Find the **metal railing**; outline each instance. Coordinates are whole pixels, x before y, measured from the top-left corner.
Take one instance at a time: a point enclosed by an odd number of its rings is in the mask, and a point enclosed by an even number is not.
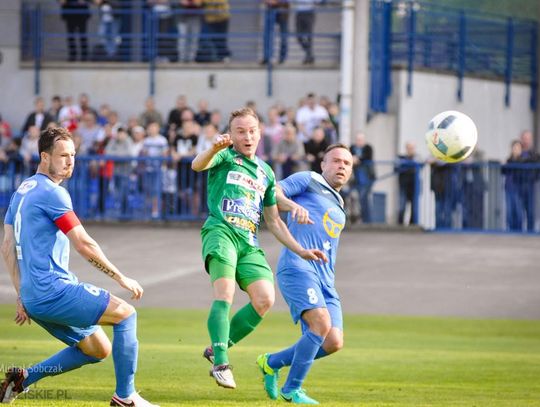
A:
[[[376,112],[387,112],[387,99],[391,92],[391,68],[397,66],[405,67],[408,72],[407,91],[410,96],[413,91],[413,70],[424,69],[454,73],[458,79],[456,97],[460,102],[463,97],[463,79],[465,75],[471,75],[504,80],[506,86],[505,103],[509,106],[511,99],[510,86],[513,82],[528,83],[532,87],[530,105],[533,110],[536,106],[537,39],[538,23],[533,20],[507,18],[500,16],[489,15],[410,0],[371,0],[371,20],[370,61],[372,69],[371,108]]]
[[[205,63],[224,62],[248,66],[262,62],[268,73],[268,94],[272,93],[271,78],[274,65],[284,59],[296,66],[305,60],[304,51],[297,40],[300,34],[310,39],[317,64],[327,67],[339,66],[341,32],[340,25],[341,7],[339,3],[320,5],[315,9],[316,21],[313,32],[299,33],[293,28],[295,12],[292,8],[288,13],[287,32],[282,36],[276,24],[264,23],[268,21],[276,21],[276,16],[284,12],[277,9],[266,9],[260,2],[246,2],[231,2],[230,19],[219,28],[205,22],[205,16],[212,16],[212,12],[202,9],[180,9],[172,8],[165,13],[157,11],[140,2],[126,2],[112,11],[112,21],[104,21],[98,10],[92,8],[86,11],[63,10],[33,2],[24,2],[21,11],[21,57],[23,61],[33,62],[35,70],[35,93],[39,95],[40,89],[39,75],[43,62],[62,61],[125,62],[148,64],[150,79],[150,95],[155,93],[155,70],[167,63],[180,63],[192,68],[192,63]],[[83,18],[85,31],[69,34],[62,21],[71,18]],[[281,39],[288,45],[286,58],[278,58]]]
[[[417,224],[429,230],[540,233],[540,164],[523,164],[477,163],[440,166],[411,161],[374,161],[375,177],[370,183],[368,201],[359,200],[362,190],[355,179],[343,190],[352,220],[361,216],[360,203],[371,202],[371,219],[363,219],[364,223]],[[81,219],[100,221],[114,220],[151,221],[202,220],[207,216],[206,196],[207,174],[191,171],[191,159],[184,159],[178,162],[165,158],[134,158],[103,156],[82,156],[77,158],[77,164],[72,178],[65,182],[65,187],[70,191],[75,211]],[[12,194],[23,180],[35,172],[37,164],[19,159],[13,159],[6,163],[0,163],[0,215],[4,214]]]

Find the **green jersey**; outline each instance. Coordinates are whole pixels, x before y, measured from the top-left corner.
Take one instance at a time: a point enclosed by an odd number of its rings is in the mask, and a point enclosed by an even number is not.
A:
[[[275,175],[268,164],[256,157],[252,160],[230,148],[221,151],[215,155],[208,173],[208,200],[209,216],[202,228],[206,228],[216,225],[227,225],[235,235],[252,246],[258,246],[257,234],[264,206],[276,205],[275,186]]]

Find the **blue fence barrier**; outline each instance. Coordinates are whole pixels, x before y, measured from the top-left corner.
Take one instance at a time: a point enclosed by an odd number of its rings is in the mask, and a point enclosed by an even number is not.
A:
[[[375,161],[374,165],[376,177],[369,186],[373,222],[411,224],[418,224],[429,229],[464,231],[491,231],[533,233],[540,233],[540,164],[517,164],[481,163],[450,165],[431,165],[409,161]],[[72,178],[65,182],[65,187],[70,191],[75,211],[84,220],[131,220],[144,221],[203,220],[207,215],[206,196],[207,174],[192,172],[190,158],[177,162],[164,158],[133,158],[102,156],[79,156]],[[24,179],[35,172],[38,164],[21,160],[0,163],[0,214],[4,214],[13,192]],[[352,220],[359,217],[359,195],[362,190],[354,181],[343,191]],[[392,187],[384,193],[380,186],[384,184]],[[410,214],[407,221],[404,217],[406,213]]]
[[[153,76],[159,64],[174,63],[199,63],[232,62],[236,64],[260,64],[267,68],[270,82],[273,65],[285,62],[312,64],[306,57],[304,44],[308,41],[318,64],[327,67],[338,67],[340,59],[341,22],[341,4],[326,2],[315,9],[313,31],[297,33],[295,25],[296,11],[292,8],[286,12],[276,9],[266,9],[260,2],[246,1],[231,1],[230,19],[217,23],[208,23],[205,17],[211,17],[218,13],[202,9],[181,9],[172,7],[163,12],[150,7],[143,2],[126,2],[113,10],[108,20],[104,20],[103,13],[93,8],[83,11],[65,10],[26,0],[21,8],[21,60],[34,62],[36,73],[35,94],[40,92],[39,71],[43,62],[56,61],[79,61],[147,63],[151,76],[150,94],[154,94]],[[69,19],[85,21],[82,32],[68,33],[67,23]],[[280,26],[269,22],[284,20]],[[284,32],[280,32],[280,27],[286,27]]]
[[[536,109],[537,35],[538,23],[533,20],[505,18],[501,16],[481,14],[476,12],[415,1],[371,0],[371,16],[370,63],[372,68],[371,107],[375,112],[387,112],[387,99],[391,92],[391,66],[400,66],[408,69],[407,91],[409,95],[413,92],[413,70],[426,69],[454,73],[458,79],[456,98],[461,102],[463,95],[463,79],[465,75],[503,79],[506,85],[505,102],[508,106],[511,102],[510,85],[514,82],[529,83],[531,87],[530,107]]]

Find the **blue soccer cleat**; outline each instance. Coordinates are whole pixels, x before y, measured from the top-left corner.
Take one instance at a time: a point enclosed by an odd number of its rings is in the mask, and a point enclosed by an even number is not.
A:
[[[279,369],[275,369],[271,368],[268,364],[268,358],[269,354],[265,353],[258,356],[256,362],[260,369],[263,376],[264,387],[267,394],[270,399],[275,400],[278,398],[278,387],[279,373]]]
[[[299,389],[293,390],[287,393],[282,392],[281,390],[280,395],[282,400],[295,404],[308,404],[317,405],[320,403],[306,395],[305,390]]]

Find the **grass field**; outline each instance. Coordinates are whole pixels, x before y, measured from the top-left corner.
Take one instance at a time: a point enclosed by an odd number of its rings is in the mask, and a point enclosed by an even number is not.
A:
[[[462,319],[362,316],[346,316],[346,344],[344,350],[335,355],[316,362],[305,384],[309,394],[327,406],[540,406],[540,321],[466,320]],[[231,350],[230,354],[238,389],[233,391],[219,388],[208,375],[209,365],[200,355],[207,342],[205,311],[192,311],[141,309],[139,313],[139,329],[140,351],[137,387],[145,397],[163,406],[270,406],[285,403],[266,400],[254,361],[259,352],[278,350],[296,340],[298,332],[285,313],[271,313],[252,336]],[[24,399],[18,399],[15,404],[21,406],[90,406],[107,405],[114,388],[112,358],[104,362],[39,382]],[[19,327],[12,322],[13,307],[0,305],[0,367],[34,363],[61,349],[62,345],[35,325]]]

